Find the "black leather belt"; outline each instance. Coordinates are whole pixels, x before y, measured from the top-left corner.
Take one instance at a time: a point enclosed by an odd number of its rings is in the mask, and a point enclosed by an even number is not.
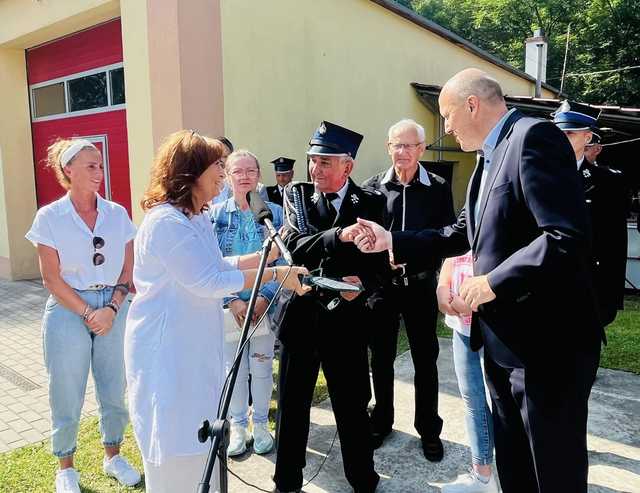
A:
[[[428,279],[434,275],[434,270],[429,270],[412,274],[407,274],[404,266],[400,266],[399,270],[401,271],[400,274],[396,274],[391,281],[394,286],[404,287],[408,286],[412,282],[419,281]]]

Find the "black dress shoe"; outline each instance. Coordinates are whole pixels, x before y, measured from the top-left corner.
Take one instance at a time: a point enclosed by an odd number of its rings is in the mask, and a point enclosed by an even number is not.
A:
[[[392,430],[382,431],[384,432],[373,431],[371,434],[371,438],[372,446],[374,450],[380,448],[385,440],[391,433]]]
[[[279,487],[274,487],[274,490],[273,488],[272,493],[301,493],[302,491],[301,489],[293,490],[281,490],[277,488]]]
[[[439,437],[437,437],[430,439],[421,438],[423,451],[425,458],[431,462],[439,462],[443,459],[444,451],[442,442]]]

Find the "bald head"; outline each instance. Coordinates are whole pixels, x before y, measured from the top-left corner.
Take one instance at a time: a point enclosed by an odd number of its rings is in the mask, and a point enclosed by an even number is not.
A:
[[[442,93],[449,92],[458,98],[465,100],[470,96],[474,96],[483,101],[497,104],[504,103],[504,97],[499,83],[485,72],[474,68],[470,68],[462,71],[453,76],[442,88]]]
[[[453,76],[443,87],[439,97],[440,112],[445,121],[445,132],[453,134],[464,151],[474,151],[480,149],[485,139],[493,128],[507,111],[506,104],[499,83],[486,73],[478,69],[470,68],[462,71]]]

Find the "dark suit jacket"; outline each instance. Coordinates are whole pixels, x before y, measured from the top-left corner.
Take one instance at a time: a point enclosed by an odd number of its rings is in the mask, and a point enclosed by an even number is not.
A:
[[[577,350],[598,351],[603,333],[596,306],[589,265],[590,235],[582,185],[576,171],[574,154],[567,140],[559,129],[549,122],[527,117],[516,111],[506,122],[494,151],[477,218],[467,217],[467,213],[474,210],[482,169],[477,165],[468,187],[466,205],[456,224],[441,231],[399,232],[393,234],[394,255],[397,262],[420,258],[424,249],[446,256],[461,254],[472,246],[475,275],[486,275],[497,299],[481,306],[472,323],[472,345],[476,350],[484,343],[488,353],[499,364],[516,367],[546,366],[557,367],[556,363]]]
[[[283,205],[283,198],[278,186],[274,185],[275,186],[267,186],[266,189],[269,200],[269,201],[277,204],[281,206]]]
[[[356,300],[349,302],[342,299],[340,309],[330,312],[335,315],[335,323],[319,328],[317,314],[328,315],[321,305],[338,294],[317,292],[292,299],[281,326],[279,338],[290,346],[294,340],[302,344],[309,344],[310,339],[317,330],[323,333],[335,331],[345,338],[362,328],[361,317],[356,315],[354,320],[350,320],[352,309],[362,309],[365,303],[390,277],[389,259],[387,252],[371,255],[361,253],[353,243],[343,243],[338,240],[336,233],[340,227],[346,227],[355,223],[358,217],[381,221],[384,208],[384,199],[379,192],[362,189],[349,179],[349,185],[335,221],[327,222],[323,202],[311,183],[291,183],[285,189],[285,225],[284,242],[291,253],[295,264],[307,267],[311,271],[322,267],[322,276],[340,279],[345,276],[359,276],[366,290]],[[344,331],[344,327],[356,323],[350,331]],[[319,299],[324,295],[329,298]]]
[[[627,193],[622,172],[591,164],[585,158],[579,171],[584,187],[586,204],[593,234],[592,242],[593,248],[592,266],[594,273],[594,282],[603,324],[607,325],[615,319],[618,310],[623,308],[627,255]]]

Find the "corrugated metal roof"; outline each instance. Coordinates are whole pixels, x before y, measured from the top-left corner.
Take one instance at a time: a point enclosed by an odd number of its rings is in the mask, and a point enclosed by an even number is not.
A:
[[[635,137],[640,136],[640,108],[634,108],[606,105],[587,104],[589,106],[602,110],[598,119],[598,124],[602,129],[611,129],[604,132],[603,138],[608,141],[618,141],[625,137]],[[530,115],[550,119],[551,113],[559,107],[562,99],[537,98],[530,96],[518,96],[504,95],[508,107],[515,107]],[[437,108],[437,99],[441,90],[441,86],[412,82],[411,84],[422,101],[431,109]]]

